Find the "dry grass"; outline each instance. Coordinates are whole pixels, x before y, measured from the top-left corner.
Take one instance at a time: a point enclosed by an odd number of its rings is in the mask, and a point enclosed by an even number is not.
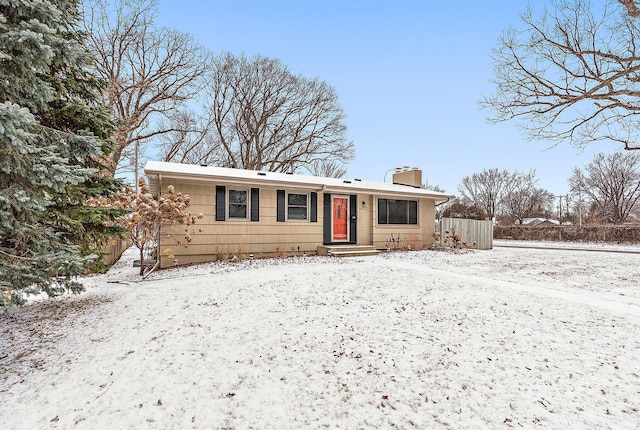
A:
[[[418,250],[422,249],[422,242],[420,239],[419,235],[415,234],[410,234],[405,236],[405,241],[406,249],[409,250]]]
[[[93,295],[89,296],[64,296],[59,298],[33,302],[23,307],[13,309],[6,313],[0,313],[0,380],[3,386],[8,387],[21,381],[24,375],[34,370],[43,369],[49,355],[59,340],[73,333],[73,329],[83,330],[87,321],[83,316],[88,310],[108,303],[113,300],[106,296]],[[6,385],[6,382],[12,380],[14,381]]]
[[[287,257],[286,245],[282,244],[284,243],[279,242],[273,254],[274,259],[275,258],[280,258]]]

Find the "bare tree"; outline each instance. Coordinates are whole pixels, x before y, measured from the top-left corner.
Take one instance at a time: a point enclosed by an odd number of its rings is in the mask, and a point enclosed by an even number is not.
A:
[[[450,218],[461,218],[468,219],[483,220],[487,218],[487,214],[482,208],[477,205],[466,205],[458,201],[454,201],[445,208],[442,212],[440,217],[436,217],[439,219],[443,217]]]
[[[549,212],[553,203],[554,197],[549,191],[536,187],[537,181],[535,171],[531,170],[530,172],[524,173],[516,171],[510,174],[505,183],[505,189],[503,197],[500,203],[505,215],[514,219],[521,225],[525,218],[535,216],[542,213]]]
[[[495,111],[496,115],[488,120],[495,122],[514,120],[531,140],[543,139],[558,142],[565,141],[580,147],[596,141],[612,141],[622,143],[627,150],[639,149],[640,82],[640,16],[635,0],[606,0],[603,4],[586,0],[558,0],[551,2],[551,8],[536,16],[531,8],[521,16],[526,28],[520,31],[510,27],[504,32],[492,54],[495,65],[496,94],[483,99],[480,104]]]
[[[346,170],[345,166],[341,163],[337,161],[333,160],[315,160],[308,165],[307,169],[312,175],[317,176],[335,178],[343,178],[346,174]]]
[[[452,205],[455,203],[456,199],[447,200],[436,203],[435,208],[435,219],[439,220],[443,217],[443,213]],[[421,188],[433,191],[444,193],[446,192],[445,189],[436,184],[430,184],[427,178],[426,183],[423,183]],[[483,219],[482,217],[477,219]]]
[[[532,196],[537,180],[535,177],[535,171],[531,170],[528,174],[516,172],[514,174],[510,174],[505,182],[505,189],[503,193],[503,197],[500,202],[504,210],[504,214],[513,218],[521,224],[523,220],[530,212],[533,206]]]
[[[463,178],[461,184],[457,187],[460,193],[463,201],[467,201],[473,205],[477,205],[485,211],[490,219],[494,219],[497,213],[498,206],[503,198],[506,188],[508,179],[512,175],[506,170],[500,171],[495,168],[476,173]]]
[[[589,201],[584,200],[581,190],[576,193],[572,193],[567,195],[565,200],[566,204],[565,205],[567,214],[570,221],[581,226],[583,223],[591,220],[589,203],[592,207],[596,207]]]
[[[586,165],[583,169],[575,168],[569,182],[572,192],[586,196],[600,209],[600,213],[606,214],[613,223],[621,223],[626,220],[640,198],[640,153],[618,153],[608,154],[600,153],[595,156],[592,162]]]
[[[109,83],[104,100],[112,108],[116,118],[121,124],[115,136],[119,148],[111,155],[114,165],[121,167],[122,158],[131,158],[137,176],[139,153],[142,145],[152,138],[166,134],[181,124],[163,120],[176,113],[187,102],[195,99],[200,88],[200,80],[207,68],[209,54],[188,34],[165,28],[156,28],[154,22],[157,5],[157,0],[84,0],[85,29],[87,36],[86,44],[96,58],[95,68],[97,73]]]
[[[174,140],[171,147],[165,147],[165,160],[170,161],[176,158],[198,164],[211,164],[257,170],[280,171],[295,171],[301,168],[312,170],[317,162],[329,162],[344,163],[354,158],[353,143],[347,140],[343,112],[334,89],[324,82],[294,75],[278,60],[260,56],[248,58],[227,53],[217,57],[213,63],[204,94],[205,100],[202,111],[208,115],[193,120],[193,124],[199,124],[193,132]]]
[[[514,219],[517,223],[522,224],[526,218],[539,217],[550,217],[553,210],[553,204],[556,197],[546,189],[535,187],[527,189],[517,189],[506,195],[503,201],[504,214]]]
[[[531,217],[543,217],[547,218],[551,216],[555,199],[555,196],[549,191],[543,188],[534,188],[531,198],[532,200],[532,206],[528,216]]]
[[[160,138],[164,161],[169,161],[192,164],[205,164],[223,166],[229,166],[227,158],[223,156],[220,146],[210,131],[213,126],[211,117],[191,110],[175,111],[167,120],[172,124],[165,127],[170,132],[163,134]]]
[[[425,183],[423,183],[421,188],[423,189],[427,189],[433,191],[444,193],[447,192],[443,188],[436,184],[433,184],[429,183],[428,178]]]

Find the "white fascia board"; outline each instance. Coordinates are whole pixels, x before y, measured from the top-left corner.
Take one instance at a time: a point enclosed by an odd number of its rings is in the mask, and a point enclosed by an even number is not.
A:
[[[401,198],[405,198],[409,197],[416,198],[427,198],[437,200],[446,200],[454,197],[438,193],[433,193],[428,190],[421,190],[425,192],[419,192],[418,189],[413,189],[409,187],[405,189],[395,190],[371,187],[336,187],[328,186],[323,188],[323,191],[331,193],[356,193],[372,195],[376,195],[380,197]]]
[[[429,190],[403,185],[362,181],[358,180],[348,180],[340,178],[328,178],[272,172],[262,172],[250,170],[202,166],[166,162],[148,161],[145,167],[145,175],[161,177],[163,180],[169,178],[212,181],[237,185],[278,187],[285,187],[333,193],[356,193],[403,198],[411,197],[416,198],[427,198],[437,200],[449,200],[455,196]]]

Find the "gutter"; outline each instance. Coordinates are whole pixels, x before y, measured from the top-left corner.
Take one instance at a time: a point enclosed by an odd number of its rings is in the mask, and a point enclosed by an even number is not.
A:
[[[205,175],[159,172],[150,170],[148,174],[145,172],[147,176],[156,176],[160,179],[164,180],[169,179],[177,179],[197,181],[208,182],[224,182],[232,184],[237,184],[241,185],[254,186],[260,182],[247,178],[241,178],[229,176],[217,175],[214,177]],[[266,183],[273,186],[286,185],[301,189],[315,190],[320,191],[323,187],[319,184],[302,184],[298,182],[277,180],[270,179]]]
[[[236,176],[218,175],[213,176],[205,174],[183,173],[156,171],[149,169],[144,172],[148,177],[154,176],[163,181],[173,179],[177,179],[208,182],[225,182],[230,184],[234,184],[250,186],[255,186],[261,182],[259,178],[264,178],[264,184],[275,187],[281,186],[304,190],[319,191],[333,193],[359,193],[369,195],[376,195],[403,198],[409,197],[420,198],[427,198],[437,200],[444,196],[438,195],[432,195],[424,193],[412,192],[414,190],[423,190],[420,188],[407,186],[405,190],[387,190],[370,188],[363,186],[358,186],[358,180],[343,180],[346,186],[340,186],[335,184],[329,185],[318,182],[314,183],[302,183],[294,180],[290,181],[280,179],[266,178],[266,173],[258,172],[256,178],[241,178]],[[456,196],[448,196],[445,202],[446,203]]]
[[[457,198],[454,196],[448,196],[446,200],[442,201],[439,202],[435,204],[435,207],[437,207],[447,203],[453,199]]]

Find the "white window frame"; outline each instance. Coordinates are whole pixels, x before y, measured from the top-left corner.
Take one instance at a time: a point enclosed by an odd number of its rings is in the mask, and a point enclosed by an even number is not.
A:
[[[310,213],[311,197],[310,193],[306,192],[286,191],[285,194],[285,220],[288,222],[310,222]],[[289,216],[289,195],[306,195],[306,214],[305,219],[291,218]],[[301,206],[291,206],[294,207],[303,207]]]
[[[251,195],[249,189],[245,189],[238,187],[227,187],[226,194],[226,219],[229,221],[248,221],[250,218],[251,211],[250,205]],[[245,217],[241,218],[242,217],[234,217],[230,216],[230,204],[231,206],[230,197],[231,193],[235,191],[238,192],[244,192],[246,196],[246,210]]]

